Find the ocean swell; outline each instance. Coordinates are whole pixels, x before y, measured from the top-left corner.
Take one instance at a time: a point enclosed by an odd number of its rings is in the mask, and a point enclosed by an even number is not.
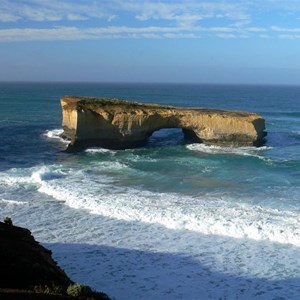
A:
[[[61,172],[52,172],[43,167],[32,173],[30,180],[38,185],[38,191],[54,198],[73,208],[87,210],[92,214],[96,214],[114,219],[163,225],[167,228],[177,230],[189,230],[205,234],[225,236],[236,238],[246,238],[256,240],[266,240],[285,244],[290,243],[300,248],[299,215],[291,210],[282,211],[277,209],[233,201],[226,196],[208,194],[200,197],[193,197],[185,196],[174,193],[165,193],[153,192],[127,187],[117,186],[107,180],[107,176],[103,176],[103,180],[98,176],[95,184],[81,171],[73,171],[62,180]],[[122,167],[118,164],[117,168]]]

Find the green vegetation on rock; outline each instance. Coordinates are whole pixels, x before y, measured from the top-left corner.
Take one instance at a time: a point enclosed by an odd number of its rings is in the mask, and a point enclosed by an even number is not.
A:
[[[5,219],[4,217],[4,223],[7,225],[13,225],[12,220],[10,217],[6,217]]]
[[[93,293],[92,289],[88,286],[77,283],[73,284],[71,284],[67,289],[67,293],[69,296],[76,297],[80,297],[84,296],[87,297],[92,295]]]

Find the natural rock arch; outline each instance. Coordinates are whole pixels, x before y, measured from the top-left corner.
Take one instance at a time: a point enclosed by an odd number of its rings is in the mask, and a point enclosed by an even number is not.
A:
[[[163,128],[159,128],[149,133],[148,134],[148,139],[154,135],[156,133],[164,129],[176,129],[181,130],[183,138],[187,141],[198,143],[202,143],[203,141],[198,137],[196,135],[193,130],[187,129],[188,128],[176,127],[161,127]]]
[[[163,128],[155,131],[148,137],[146,146],[149,147],[165,146],[180,145],[186,144],[190,142],[190,140],[187,140],[184,135],[183,130],[180,128]]]
[[[145,144],[148,138],[156,131],[165,128],[182,128],[185,137],[194,142],[223,145],[238,146],[253,145],[257,146],[262,144],[265,134],[264,130],[265,126],[264,119],[257,114],[237,111],[232,111],[208,109],[203,109],[179,108],[172,106],[164,106],[153,104],[145,104],[115,99],[66,96],[61,99],[62,110],[63,114],[63,122],[64,136],[71,140],[71,147],[104,146],[104,147],[120,149],[136,147]]]

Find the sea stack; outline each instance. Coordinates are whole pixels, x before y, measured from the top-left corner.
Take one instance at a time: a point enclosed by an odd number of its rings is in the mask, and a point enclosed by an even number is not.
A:
[[[70,96],[65,96],[61,100],[63,119],[62,124],[64,131],[63,136],[71,141],[70,148],[75,149],[80,149],[92,146],[99,146],[114,149],[121,149],[138,147],[147,143],[147,139],[156,131],[165,128],[182,128],[185,138],[190,141],[196,143],[204,143],[212,145],[231,146],[235,147],[244,146],[259,146],[264,143],[265,131],[265,122],[263,118],[257,114],[248,112],[198,108],[183,108],[171,106],[166,106],[154,104],[147,104],[116,99]]]

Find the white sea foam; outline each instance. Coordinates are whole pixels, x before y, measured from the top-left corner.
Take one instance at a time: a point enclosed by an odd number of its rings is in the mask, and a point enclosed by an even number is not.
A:
[[[261,158],[265,158],[262,156],[258,154],[262,152],[273,148],[271,147],[266,146],[260,147],[223,147],[215,145],[208,145],[200,143],[194,143],[196,144],[191,144],[186,146],[189,150],[212,154],[229,154],[245,156],[252,156]]]
[[[209,195],[198,197],[191,197],[169,193],[158,193],[114,185],[114,180],[108,180],[107,175],[101,173],[105,170],[121,172],[129,167],[125,164],[116,161],[114,162],[96,162],[92,173],[86,173],[85,169],[76,170],[72,169],[64,171],[58,166],[53,167],[45,166],[36,167],[31,169],[31,174],[27,173],[22,176],[15,171],[0,177],[0,183],[11,186],[32,185],[40,192],[48,195],[58,200],[63,201],[69,206],[73,208],[86,210],[93,214],[97,214],[113,219],[163,225],[167,228],[178,230],[184,229],[204,234],[226,236],[236,238],[247,238],[255,240],[267,240],[280,243],[290,243],[300,248],[300,216],[296,211],[288,210],[278,210],[267,207],[242,203],[220,196]]]
[[[58,200],[63,201],[72,208],[88,210],[93,214],[97,214],[114,219],[164,225],[167,228],[177,230],[183,229],[210,235],[216,235],[237,238],[246,238],[256,240],[267,240],[280,243],[290,243],[300,248],[300,229],[298,225],[300,221],[299,215],[290,211],[280,211],[266,207],[237,203],[228,200],[210,196],[199,198],[195,198],[173,194],[155,193],[126,187],[117,187],[100,181],[94,187],[82,177],[79,185],[75,183],[78,179],[73,178],[62,185],[59,180],[49,181],[38,175],[37,179],[41,184],[38,191],[53,197]]]
[[[28,204],[28,201],[20,201],[12,200],[4,199],[0,199],[0,203],[15,205],[23,205]]]
[[[61,142],[68,144],[70,142],[67,140],[62,138],[61,135],[63,133],[63,129],[54,129],[52,130],[47,130],[42,134],[46,137],[51,139],[55,139],[60,141]]]
[[[29,184],[32,183],[32,179],[31,181],[30,177],[25,176],[25,177],[20,176],[16,176],[4,174],[3,173],[1,177],[0,175],[0,183],[9,186],[16,186],[25,184]]]
[[[45,180],[49,181],[50,180],[60,179],[64,177],[67,174],[60,169],[52,170],[48,167],[47,166],[43,166],[35,169],[32,173],[30,179],[31,177],[32,182],[37,183],[41,183],[45,181]]]
[[[116,151],[104,148],[96,147],[92,147],[94,148],[89,148],[84,151],[87,153],[95,154],[102,153],[108,153],[115,154],[116,152]]]
[[[129,167],[124,163],[116,161],[112,162],[108,161],[101,161],[97,163],[95,163],[95,167],[99,169],[100,167],[103,171],[107,170],[116,171],[123,171]]]
[[[292,131],[292,133],[296,135],[296,136],[300,136],[300,131]]]
[[[22,185],[26,185],[39,184],[46,180],[59,179],[65,176],[65,173],[61,170],[59,169],[52,171],[49,167],[45,166],[38,166],[40,167],[35,167],[31,169],[28,170],[32,172],[28,174],[28,171],[24,172],[24,170],[23,170],[18,173],[17,171],[5,173],[5,172],[0,173],[0,184],[3,184],[9,186],[14,186],[16,187]]]
[[[50,172],[51,172],[49,168],[45,166],[43,166],[32,173],[31,178],[33,182],[42,183],[43,179],[45,179]]]

